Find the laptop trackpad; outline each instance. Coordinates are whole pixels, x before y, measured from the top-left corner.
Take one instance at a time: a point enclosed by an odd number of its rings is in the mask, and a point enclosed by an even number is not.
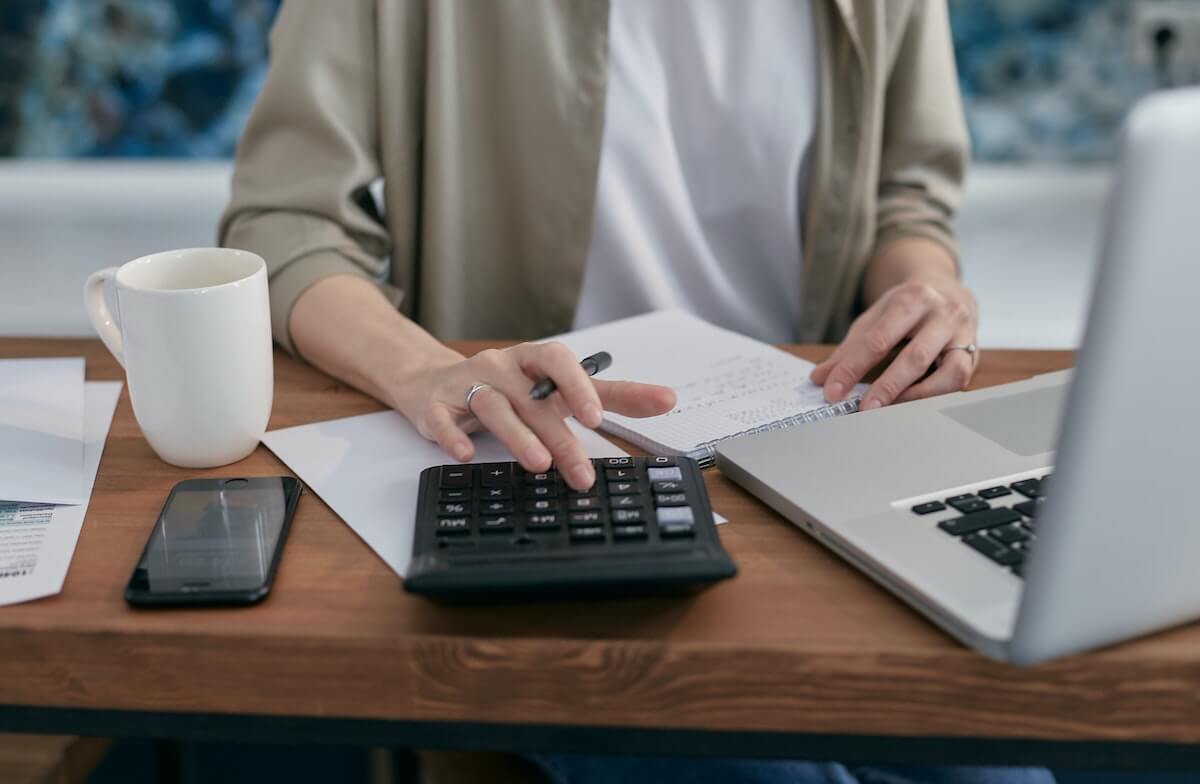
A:
[[[978,402],[942,409],[942,413],[967,428],[1018,455],[1027,457],[1054,451],[1060,417],[1069,383],[1016,394],[991,398]]]

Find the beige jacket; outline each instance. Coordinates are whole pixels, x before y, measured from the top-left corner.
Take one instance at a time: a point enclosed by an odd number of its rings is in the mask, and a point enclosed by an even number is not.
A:
[[[274,335],[288,349],[287,318],[296,299],[316,280],[338,273],[375,279],[405,313],[441,339],[487,337],[534,339],[570,329],[588,255],[605,106],[608,1],[590,0],[286,0],[271,33],[271,67],[238,149],[232,201],[220,224],[221,243],[258,252],[269,262]],[[813,0],[818,46],[819,97],[804,232],[801,323],[795,338],[803,343],[839,339],[854,316],[862,274],[874,251],[901,235],[929,236],[955,251],[950,219],[957,204],[967,151],[945,0]],[[382,177],[385,209],[379,210],[369,187]]]

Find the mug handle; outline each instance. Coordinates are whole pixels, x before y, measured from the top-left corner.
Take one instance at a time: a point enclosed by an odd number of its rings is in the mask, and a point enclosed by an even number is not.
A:
[[[119,324],[108,307],[104,294],[104,285],[107,280],[114,280],[118,267],[109,267],[91,274],[85,284],[84,297],[84,305],[92,325],[102,341],[117,361],[124,368],[123,341]]]

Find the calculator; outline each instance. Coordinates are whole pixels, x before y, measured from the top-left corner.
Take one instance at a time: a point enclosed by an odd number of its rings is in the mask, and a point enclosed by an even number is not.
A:
[[[663,590],[693,589],[736,574],[736,566],[721,546],[699,464],[685,457],[620,457],[593,459],[597,480],[587,491],[572,490],[554,470],[532,474],[513,462],[431,467],[421,473],[412,562],[403,586],[407,591],[449,601],[537,600],[590,595],[625,595]]]

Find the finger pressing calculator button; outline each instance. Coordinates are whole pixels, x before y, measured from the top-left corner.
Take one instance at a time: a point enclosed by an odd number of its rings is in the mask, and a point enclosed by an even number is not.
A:
[[[632,468],[608,468],[606,471],[606,478],[610,481],[636,481],[636,470]]]
[[[469,503],[465,502],[449,502],[447,503],[442,503],[438,505],[438,512],[439,516],[461,516],[469,514]]]
[[[618,481],[607,483],[607,490],[609,495],[618,495],[633,494],[639,491],[638,483],[633,481]]]
[[[687,497],[685,493],[671,493],[667,494],[659,494],[655,496],[655,505],[658,507],[673,507],[686,506],[688,502]]]
[[[496,463],[494,464],[487,464],[480,466],[481,476],[481,485],[485,487],[492,486],[507,486],[511,484],[512,480],[512,473],[511,464],[505,463]]]
[[[526,522],[526,530],[533,531],[539,531],[554,530],[560,526],[558,513],[541,513],[528,515]]]
[[[470,523],[468,518],[464,517],[455,517],[451,518],[442,518],[437,521],[437,534],[453,536],[458,535],[466,535],[470,533]]]
[[[665,481],[657,481],[652,483],[652,490],[656,493],[672,493],[684,491],[684,482],[676,480],[667,480]]]
[[[444,466],[441,470],[441,485],[444,487],[470,487],[472,482],[472,476],[473,474],[471,466]]]
[[[613,538],[619,541],[624,540],[645,539],[647,535],[645,524],[629,524],[625,525],[613,525]]]
[[[594,496],[587,496],[583,497],[577,497],[568,499],[568,508],[574,510],[581,510],[596,509],[600,507],[600,499]]]
[[[581,511],[569,513],[569,524],[572,526],[585,525],[597,525],[603,522],[601,512],[592,510],[594,511]]]
[[[632,523],[641,522],[643,519],[641,508],[635,509],[616,509],[611,512],[612,519],[614,523]]]
[[[506,515],[501,515],[482,518],[479,526],[481,533],[510,533],[513,529],[513,521],[511,517]]]
[[[670,467],[678,465],[677,458],[670,456],[659,456],[657,457],[648,457],[645,464],[649,467]]]
[[[502,501],[511,500],[512,496],[512,490],[508,487],[484,487],[480,495],[484,501]]]
[[[528,500],[525,506],[525,511],[531,513],[559,511],[559,503],[554,500],[544,499]]]
[[[621,496],[614,496],[609,499],[609,504],[612,509],[623,509],[636,508],[642,506],[642,497],[639,495],[623,495]]]
[[[647,469],[647,474],[651,482],[674,480],[675,481],[682,481],[682,470],[678,467],[651,467]]]
[[[514,504],[510,501],[491,501],[481,504],[481,512],[484,514],[495,515],[512,513]]]
[[[588,526],[586,527],[576,527],[571,529],[570,538],[571,542],[601,542],[606,538],[603,526]]]

